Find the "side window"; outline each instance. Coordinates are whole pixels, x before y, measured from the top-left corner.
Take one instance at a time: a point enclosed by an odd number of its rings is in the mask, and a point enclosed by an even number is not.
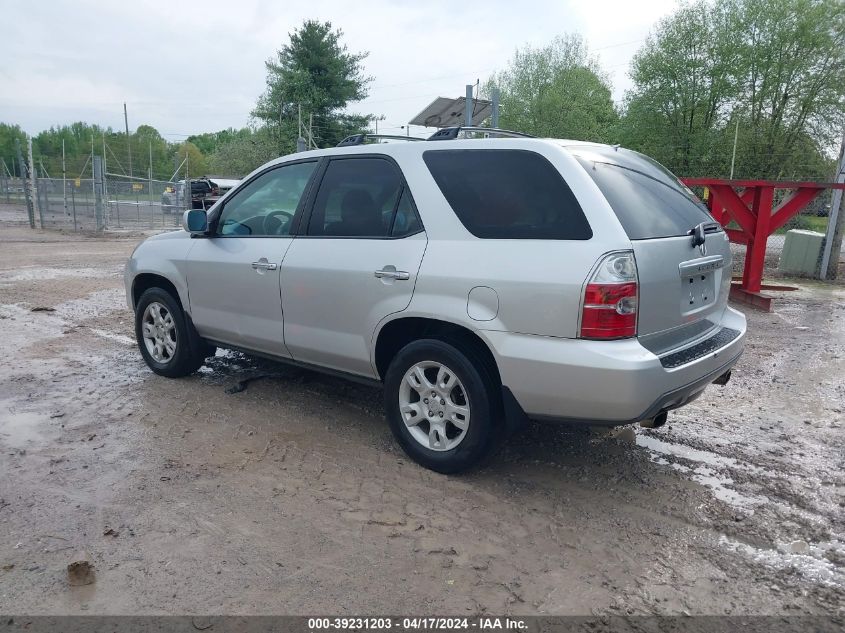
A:
[[[290,234],[294,215],[317,162],[306,162],[279,167],[264,173],[248,184],[225,203],[217,228],[217,234],[225,236],[284,236]]]
[[[381,158],[334,159],[329,163],[317,193],[307,231],[307,235],[347,237],[385,237],[389,235],[402,185],[398,168],[388,161]]]
[[[410,194],[406,186],[401,194],[398,205],[391,232],[391,236],[396,237],[402,237],[419,232],[422,228],[420,221],[414,208]]]
[[[575,196],[556,168],[544,157],[532,151],[496,149],[460,149],[456,150],[428,150],[423,153],[423,158],[439,188],[455,213],[467,230],[477,237],[489,239],[538,239],[587,240],[592,237],[592,230]]]

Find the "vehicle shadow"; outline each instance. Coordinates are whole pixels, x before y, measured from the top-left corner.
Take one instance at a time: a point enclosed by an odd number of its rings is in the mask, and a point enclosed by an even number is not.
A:
[[[283,390],[286,400],[306,399],[314,409],[348,408],[360,415],[344,416],[341,429],[337,418],[329,423],[339,425],[337,430],[361,436],[361,441],[371,442],[373,436],[377,437],[380,448],[395,453],[403,452],[390,433],[383,415],[383,390],[313,371],[236,352],[219,352],[217,357],[208,360],[203,380],[215,385],[231,395],[261,389],[262,393]],[[667,470],[650,460],[648,450],[636,444],[636,433],[634,425],[614,428],[581,424],[527,422],[507,438],[503,446],[469,477],[480,479],[512,471],[524,472],[529,469],[573,469],[597,473],[606,471],[616,480],[621,470]]]

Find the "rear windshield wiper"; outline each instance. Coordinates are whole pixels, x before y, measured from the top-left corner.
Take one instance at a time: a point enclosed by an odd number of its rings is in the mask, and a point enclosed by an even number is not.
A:
[[[693,236],[692,246],[695,247],[705,243],[706,234],[719,231],[721,227],[717,222],[702,222],[687,232],[687,235]]]

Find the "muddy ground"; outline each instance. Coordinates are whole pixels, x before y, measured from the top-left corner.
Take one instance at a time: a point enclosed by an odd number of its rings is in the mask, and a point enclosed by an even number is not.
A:
[[[694,404],[670,415],[670,424],[656,431],[631,428],[611,434],[532,424],[483,470],[453,478],[425,471],[404,457],[382,418],[379,391],[222,351],[194,377],[174,381],[151,374],[136,350],[122,286],[122,265],[140,236],[100,238],[34,231],[5,224],[0,233],[0,612],[35,614],[309,614],[331,612],[349,614],[845,614],[845,287],[803,284],[799,291],[782,294],[774,314],[749,312],[748,348],[727,387],[712,387]],[[84,549],[97,573],[94,585],[69,587],[65,567]],[[259,377],[237,393],[228,390],[248,377]]]

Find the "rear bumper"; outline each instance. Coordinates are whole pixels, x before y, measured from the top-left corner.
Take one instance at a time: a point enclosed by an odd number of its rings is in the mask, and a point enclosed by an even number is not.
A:
[[[593,424],[619,425],[651,418],[663,411],[680,407],[697,398],[710,383],[731,369],[743,351],[746,329],[745,316],[729,307],[725,312],[720,326],[740,332],[726,344],[710,351],[690,362],[671,368],[664,367],[660,358],[645,348],[635,339],[616,341],[591,341],[556,338],[487,331],[483,333],[496,356],[507,401],[518,407],[531,419],[560,421],[584,421]]]

